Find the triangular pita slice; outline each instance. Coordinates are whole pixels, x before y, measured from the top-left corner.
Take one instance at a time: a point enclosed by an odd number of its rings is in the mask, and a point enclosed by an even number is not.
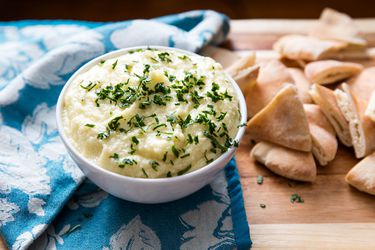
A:
[[[250,53],[250,54],[240,57],[240,58],[226,69],[226,72],[233,77],[237,75],[243,70],[254,65],[256,58],[255,53]]]
[[[309,127],[312,139],[312,152],[315,157],[318,161],[321,166],[325,166],[326,165],[335,158],[337,151],[338,145],[335,132],[333,128],[323,113],[318,105],[312,104],[304,104],[304,108],[309,125]]]
[[[311,89],[310,94],[314,102],[320,107],[322,111],[329,121],[335,130],[338,137],[343,144],[347,146],[352,146],[352,142],[350,133],[349,128],[349,124],[345,118],[339,107],[337,102],[336,97],[333,91],[323,86],[314,84]]]
[[[346,182],[350,184],[350,185],[363,192],[375,195],[375,152],[365,158],[352,168],[346,176]]]
[[[297,92],[297,88],[293,85],[289,84],[282,89],[272,100],[269,104],[252,118],[247,125],[250,137],[255,140],[271,142],[279,145],[298,150],[309,152],[311,151],[312,143],[308,124],[302,103],[299,99]]]
[[[348,43],[352,47],[359,48],[364,48],[367,44],[366,40],[360,36],[360,32],[350,16],[343,13],[341,13],[327,7],[322,13],[319,20],[314,28],[310,31],[310,35],[316,37],[323,39],[335,40]]]
[[[344,83],[342,86],[342,90],[336,89],[334,92],[336,96],[338,104],[344,116],[348,122],[353,145],[356,157],[361,158],[371,153],[375,150],[375,123],[368,118],[364,113],[368,102],[357,98],[353,96],[348,85]]]
[[[341,42],[325,40],[321,40],[317,38],[307,36],[297,35],[287,35],[280,38],[273,46],[274,49],[279,52],[281,56],[291,59],[298,60],[302,60],[313,61],[321,59],[330,58],[334,56],[339,51],[344,48],[345,48],[346,44]]]
[[[293,80],[290,75],[288,70],[280,61],[276,60],[270,60],[261,66],[256,82],[252,87],[248,89],[246,96],[247,109],[248,113],[248,117],[252,117],[269,103],[272,99],[280,90],[283,87],[288,83],[292,82]]]
[[[307,78],[313,83],[324,85],[334,83],[339,81],[344,80],[358,74],[362,71],[363,67],[361,64],[347,62],[343,62],[334,60],[323,60],[309,63],[305,68],[305,73]]]
[[[260,67],[259,65],[255,65],[250,67],[249,67],[241,71],[236,75],[233,78],[239,86],[241,89],[245,97],[248,93],[250,88],[251,89],[256,83],[256,80],[258,76]]]
[[[298,90],[298,94],[303,104],[304,103],[312,103],[312,99],[309,93],[310,88],[312,84],[311,83],[305,76],[303,71],[301,69],[297,68],[288,68],[288,70]]]
[[[251,152],[251,157],[255,160],[266,166],[270,170],[275,173],[281,176],[298,181],[303,181],[312,182],[316,179],[317,171],[316,166],[313,158],[311,152],[303,152],[291,149],[286,148],[278,145],[266,142],[258,142],[253,148]]]
[[[223,68],[227,68],[229,67],[238,61],[241,57],[232,51],[222,48],[214,46],[207,46],[199,53],[204,56],[213,58],[216,61],[220,63],[223,67]]]
[[[348,84],[349,85],[352,92],[357,98],[369,101],[371,96],[372,92],[375,91],[375,67],[370,67],[365,69],[364,69],[359,75],[349,81]]]
[[[375,122],[375,89],[372,94],[372,98],[371,96],[370,101],[368,105],[366,110],[365,115],[369,118],[374,122]]]

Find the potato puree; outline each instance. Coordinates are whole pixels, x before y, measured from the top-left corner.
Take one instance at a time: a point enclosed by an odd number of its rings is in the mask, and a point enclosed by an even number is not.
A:
[[[63,117],[64,130],[77,150],[90,161],[108,170],[127,176],[145,178],[156,178],[178,176],[198,169],[216,159],[229,148],[238,144],[233,140],[238,130],[240,118],[239,103],[231,84],[221,65],[209,58],[175,51],[148,48],[134,50],[115,58],[103,60],[75,78],[69,87],[64,98]]]

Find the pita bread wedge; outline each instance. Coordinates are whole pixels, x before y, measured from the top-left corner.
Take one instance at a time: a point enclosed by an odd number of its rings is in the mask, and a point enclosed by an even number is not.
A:
[[[375,67],[370,67],[365,69],[359,74],[359,75],[349,81],[348,84],[349,85],[352,92],[357,98],[369,101],[371,96],[372,92],[375,91]]]
[[[243,70],[254,65],[256,58],[255,53],[251,53],[247,55],[242,57],[239,59],[226,69],[226,72],[233,77],[237,75]]]
[[[375,122],[375,91],[373,91],[372,96],[370,99],[370,101],[366,109],[365,115],[374,122]]]
[[[336,97],[333,91],[323,86],[314,84],[311,89],[310,94],[313,100],[321,109],[321,110],[327,118],[335,130],[338,137],[343,144],[347,146],[352,146],[352,141],[349,129],[349,124],[345,118],[339,107],[337,102]]]
[[[288,70],[298,90],[298,94],[303,104],[304,103],[312,103],[312,99],[309,93],[310,88],[312,84],[311,83],[305,76],[303,71],[301,69],[297,68],[288,68]]]
[[[344,83],[342,86],[342,90],[336,89],[334,92],[336,96],[339,107],[349,124],[349,128],[356,157],[361,158],[371,153],[375,150],[375,123],[371,121],[368,117],[364,115],[365,110],[367,106],[367,102],[363,100],[355,98],[352,94],[348,85]]]
[[[322,85],[334,83],[351,77],[361,72],[363,68],[361,64],[346,62],[342,62],[334,60],[323,60],[309,63],[305,68],[305,72],[306,76],[311,82]]]
[[[347,14],[341,13],[329,8],[323,9],[323,11],[318,22],[314,28],[310,31],[310,35],[316,37],[323,39],[335,40],[348,43],[349,47],[359,48],[364,48],[367,44],[366,40],[361,37],[359,31],[357,27],[353,21]]]
[[[335,158],[338,146],[335,132],[333,128],[323,113],[318,105],[312,104],[304,104],[304,108],[309,125],[309,127],[312,139],[312,152],[315,157],[318,161],[321,166],[325,166],[326,165]]]
[[[258,142],[253,148],[250,154],[253,159],[259,162],[264,165],[270,170],[275,173],[281,176],[298,181],[303,181],[312,182],[316,179],[317,172],[315,163],[311,153],[307,152],[303,152],[287,148],[270,143],[266,142]]]
[[[375,195],[375,153],[372,153],[372,154],[368,156],[361,161],[350,170],[346,176],[346,182],[350,184],[350,185],[363,192]]]
[[[238,61],[241,57],[235,53],[227,49],[222,48],[214,46],[207,46],[199,53],[204,56],[213,58],[216,61],[220,63],[223,67],[223,68],[227,68],[229,67]]]
[[[285,86],[288,82],[292,82],[293,80],[290,75],[288,70],[280,61],[276,60],[270,60],[261,66],[256,83],[250,88],[249,88],[246,96],[246,100],[248,113],[248,117],[252,117],[268,104],[280,89]]]
[[[271,142],[282,146],[301,151],[309,152],[311,151],[312,143],[308,124],[302,103],[299,99],[297,92],[297,88],[294,85],[290,84],[280,90],[267,106],[254,116],[247,124],[250,137],[255,140]]]
[[[316,60],[330,58],[336,54],[339,51],[346,47],[346,43],[335,41],[323,40],[313,37],[298,35],[286,35],[279,39],[273,46],[274,50],[278,51],[282,57],[285,57],[290,59],[299,60],[315,61]]]
[[[260,67],[259,65],[255,65],[250,67],[249,67],[241,71],[235,76],[233,78],[239,86],[241,89],[244,95],[245,96],[246,96],[250,88],[251,88],[256,84],[256,80],[258,76]]]

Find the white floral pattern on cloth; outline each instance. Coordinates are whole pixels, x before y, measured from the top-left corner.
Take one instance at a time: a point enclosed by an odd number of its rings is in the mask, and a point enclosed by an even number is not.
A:
[[[76,190],[84,178],[83,174],[69,157],[56,131],[55,116],[55,107],[58,95],[67,79],[82,65],[97,56],[112,50],[137,45],[158,45],[176,47],[193,51],[197,51],[208,43],[216,44],[222,42],[228,33],[229,25],[226,17],[213,11],[194,11],[150,20],[140,20],[111,23],[97,23],[77,21],[27,21],[0,23],[0,51],[2,55],[0,59],[0,226],[2,235],[11,249],[114,249],[186,249],[202,246],[214,249],[239,248],[248,248],[251,239],[242,239],[246,245],[238,245],[235,236],[237,221],[246,220],[243,215],[238,218],[232,211],[233,206],[243,210],[241,200],[231,199],[226,187],[225,175],[220,176],[216,182],[191,196],[176,202],[159,205],[144,205],[127,202],[114,197],[87,181]],[[239,189],[238,177],[234,175],[227,180],[234,183],[232,188]],[[225,173],[237,173],[233,160],[231,169]],[[210,223],[203,225],[201,221],[205,217],[210,218]],[[246,222],[242,229],[248,231]]]

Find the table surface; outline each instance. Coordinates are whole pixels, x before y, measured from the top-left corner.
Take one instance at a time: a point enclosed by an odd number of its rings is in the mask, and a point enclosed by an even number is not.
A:
[[[236,153],[236,157],[240,173],[246,210],[254,249],[263,248],[298,248],[363,249],[375,249],[375,197],[360,192],[349,186],[344,179],[346,174],[358,161],[354,157],[352,148],[339,147],[337,158],[326,167],[318,167],[318,177],[313,184],[290,181],[276,175],[251,160],[249,154],[251,146],[249,137],[245,134],[240,146]],[[270,51],[274,42],[281,36],[290,33],[305,34],[314,23],[314,20],[233,20],[228,42],[223,45],[240,53],[255,50],[259,59],[272,57],[274,53]],[[357,24],[369,42],[371,47],[375,47],[375,19],[357,19]],[[293,193],[297,193],[305,200],[303,204],[291,204],[290,197]],[[264,181],[262,185],[258,185],[256,181],[258,175],[264,176]],[[375,65],[375,59],[363,62],[367,65]],[[261,208],[259,204],[265,204],[267,208]]]

